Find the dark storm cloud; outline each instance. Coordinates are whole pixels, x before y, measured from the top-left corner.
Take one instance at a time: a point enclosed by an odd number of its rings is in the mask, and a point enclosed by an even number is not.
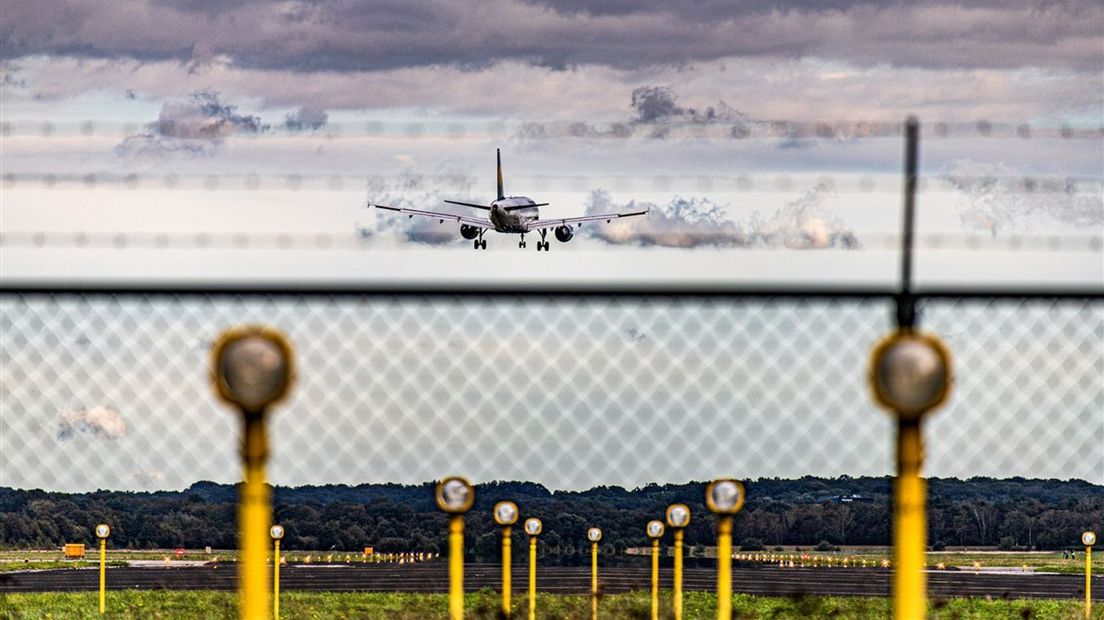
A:
[[[815,57],[865,64],[884,63],[915,66],[992,67],[1042,66],[1100,70],[1104,10],[1097,0],[979,2],[957,4],[946,0],[876,3],[840,1],[710,2],[608,2],[492,0],[476,4],[436,0],[386,0],[370,3],[333,0],[286,2],[183,0],[116,0],[8,3],[0,18],[5,60],[34,55],[193,61],[222,55],[239,67],[308,71],[368,71],[421,66],[485,67],[509,59],[563,70],[583,63],[625,68],[678,64],[736,56]]]

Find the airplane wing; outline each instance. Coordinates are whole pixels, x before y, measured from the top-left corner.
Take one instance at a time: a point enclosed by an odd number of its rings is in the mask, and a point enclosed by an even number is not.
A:
[[[486,229],[494,229],[494,224],[487,219],[425,210],[392,207],[378,204],[368,206],[396,212],[407,215],[410,217],[417,216],[437,219],[441,222],[448,221],[452,221]]]
[[[608,222],[615,219],[645,215],[647,210],[635,212],[599,214],[569,218],[551,219],[541,219],[530,221],[527,226],[529,230],[537,230],[565,225],[580,224],[587,222],[604,220]]]

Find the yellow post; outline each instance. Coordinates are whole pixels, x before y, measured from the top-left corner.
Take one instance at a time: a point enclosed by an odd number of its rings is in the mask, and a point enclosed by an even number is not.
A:
[[[273,616],[275,620],[279,620],[279,612],[280,564],[280,539],[274,539],[274,558],[273,581]]]
[[[267,620],[270,616],[269,609],[267,575],[267,536],[271,521],[271,504],[264,470],[267,457],[267,438],[262,413],[245,413],[244,451],[245,472],[240,501],[240,540],[242,559],[239,577],[240,616],[245,620]]]
[[[105,598],[106,578],[105,574],[106,570],[106,539],[100,538],[100,547],[99,566],[100,570],[99,577],[99,611],[101,615],[105,614],[106,596]]]
[[[463,514],[451,514],[449,520],[449,614],[451,620],[459,620],[463,618]]]
[[[717,570],[717,620],[730,620],[732,612],[731,608],[732,596],[732,583],[731,566],[733,517],[722,515],[718,517]]]
[[[651,616],[652,620],[658,620],[659,600],[659,539],[654,537],[652,541],[651,574]]]
[[[591,555],[591,566],[592,570],[591,581],[591,602],[592,620],[597,620],[598,614],[598,542],[592,542]]]
[[[1086,546],[1085,555],[1085,616],[1087,620],[1091,617],[1091,546]]]
[[[503,526],[502,531],[502,613],[504,618],[509,618],[512,612],[511,608],[512,582],[511,568],[512,564],[512,541],[511,536],[512,528],[509,526]]]
[[[674,616],[675,620],[682,620],[682,605],[683,541],[684,532],[682,527],[674,529],[674,580],[673,584],[674,596]]]
[[[529,587],[528,598],[528,614],[529,620],[535,620],[536,600],[536,580],[537,558],[537,540],[536,536],[530,536],[529,541],[529,578],[528,583]]]
[[[894,509],[894,617],[898,620],[923,620],[926,612],[926,577],[923,571],[925,559],[926,541],[926,509],[925,505],[926,485],[920,474],[923,458],[922,438],[919,419],[899,418],[898,427],[896,496]]]

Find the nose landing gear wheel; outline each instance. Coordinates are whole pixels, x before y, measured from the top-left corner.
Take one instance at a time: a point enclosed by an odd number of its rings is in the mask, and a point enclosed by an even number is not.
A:
[[[485,250],[487,246],[486,241],[481,239],[476,239],[473,243],[474,249],[479,250]]]

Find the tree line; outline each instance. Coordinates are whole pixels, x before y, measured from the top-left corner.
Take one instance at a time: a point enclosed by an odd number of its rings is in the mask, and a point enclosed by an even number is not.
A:
[[[70,542],[94,543],[92,528],[101,521],[112,525],[112,548],[236,548],[236,486],[203,481],[182,491],[61,493],[0,487],[0,548],[51,548]],[[602,551],[606,561],[617,562],[625,549],[649,545],[643,529],[648,519],[661,518],[667,505],[678,501],[688,504],[694,514],[685,539],[692,552],[715,544],[714,520],[703,505],[704,482],[644,486],[633,490],[607,485],[583,491],[553,491],[531,482],[494,482],[477,485],[477,502],[465,520],[466,553],[471,561],[494,561],[498,556],[501,533],[490,515],[494,503],[505,498],[518,503],[522,517],[537,516],[545,523],[538,545],[544,564],[579,564],[589,562],[585,531],[595,524],[603,529]],[[1104,486],[1077,480],[929,478],[929,544],[933,546],[999,547],[1013,549],[1059,549],[1076,547],[1081,531],[1104,524]],[[418,485],[378,484],[274,487],[274,519],[285,527],[285,550],[358,552],[368,545],[381,552],[427,551],[440,553],[446,551],[446,517],[435,507],[432,482]],[[890,545],[892,477],[835,478],[805,477],[798,479],[763,478],[747,482],[747,503],[734,522],[734,541],[747,551],[783,546]],[[518,526],[514,533],[515,548],[525,542]]]

